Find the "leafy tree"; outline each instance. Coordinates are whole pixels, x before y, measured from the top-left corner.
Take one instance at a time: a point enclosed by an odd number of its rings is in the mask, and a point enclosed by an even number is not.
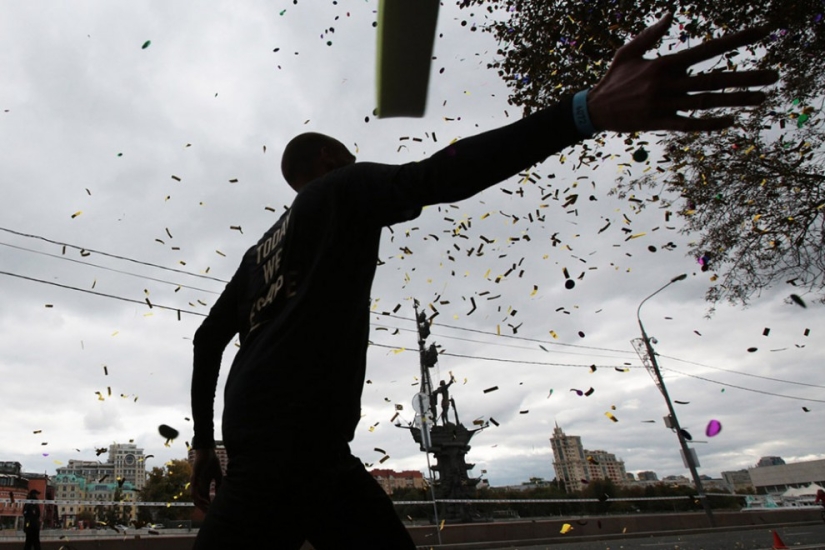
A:
[[[191,473],[191,466],[187,460],[173,460],[162,467],[153,467],[140,494],[141,500],[145,502],[164,502],[168,503],[185,502],[192,502],[188,487],[189,480]],[[159,522],[166,520],[173,520],[190,519],[193,509],[189,507],[168,506],[151,509],[152,521]]]
[[[498,39],[497,57],[488,64],[510,87],[509,103],[522,107],[526,114],[556,101],[563,96],[594,85],[604,73],[617,48],[667,10],[675,11],[674,34],[664,40],[664,53],[749,26],[766,23],[775,32],[748,53],[727,53],[713,69],[779,68],[781,81],[763,106],[740,115],[732,129],[712,134],[671,134],[660,139],[665,155],[661,163],[644,159],[645,136],[624,136],[628,152],[638,152],[634,160],[655,169],[642,179],[620,178],[616,191],[622,196],[654,190],[640,205],[655,204],[684,218],[683,232],[696,236],[688,251],[712,277],[706,298],[713,303],[725,301],[744,304],[775,283],[786,282],[796,287],[795,293],[812,292],[817,300],[825,300],[825,262],[821,252],[825,238],[825,160],[823,156],[824,130],[820,114],[825,68],[820,61],[825,50],[825,7],[820,0],[787,0],[704,2],[693,0],[588,0],[464,0],[461,5],[473,12],[480,8],[487,21],[481,27]],[[579,160],[587,165],[601,158],[604,139],[579,147]]]

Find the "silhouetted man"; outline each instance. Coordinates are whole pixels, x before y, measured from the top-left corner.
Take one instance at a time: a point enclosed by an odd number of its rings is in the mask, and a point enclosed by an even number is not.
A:
[[[23,510],[25,539],[24,550],[41,550],[40,538],[41,516],[40,504],[30,502],[25,504]],[[27,495],[27,500],[38,500],[40,492],[32,488]]]
[[[192,392],[195,460],[192,477],[192,494],[196,505],[208,512],[195,544],[196,549],[256,547],[261,540],[276,548],[298,549],[306,539],[316,548],[413,549],[413,542],[393,509],[392,502],[349,449],[360,415],[360,400],[365,377],[370,296],[382,227],[416,218],[425,205],[463,200],[602,130],[623,132],[653,130],[711,131],[732,125],[732,117],[692,118],[678,115],[676,111],[757,105],[765,99],[761,92],[693,93],[770,84],[778,79],[775,71],[723,72],[688,76],[688,67],[762,38],[767,32],[753,30],[720,38],[676,54],[649,60],[642,57],[665,35],[673,17],[667,16],[620,49],[605,77],[593,88],[502,128],[455,142],[423,161],[398,166],[359,162],[338,139],[313,133],[299,135],[286,146],[280,167],[286,180],[297,194],[289,210],[246,252],[234,276],[195,335]],[[223,481],[214,448],[213,407],[222,353],[236,333],[241,343],[226,382],[222,437],[229,455],[228,475]],[[214,502],[209,502],[210,481],[220,483]]]

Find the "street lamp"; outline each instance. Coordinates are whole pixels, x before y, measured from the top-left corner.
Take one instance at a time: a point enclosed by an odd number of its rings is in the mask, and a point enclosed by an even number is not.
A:
[[[693,478],[699,498],[708,517],[711,528],[716,526],[712,511],[703,489],[695,464],[692,451],[688,446],[661,374],[653,347],[649,337],[646,332],[640,316],[640,311],[645,302],[672,284],[684,280],[688,274],[682,274],[673,278],[666,284],[648,296],[639,304],[636,314],[642,337],[643,346],[652,368],[645,364],[654,376],[654,381],[664,397],[670,414],[671,424],[677,435],[685,461]],[[642,356],[641,351],[634,340],[634,346]]]

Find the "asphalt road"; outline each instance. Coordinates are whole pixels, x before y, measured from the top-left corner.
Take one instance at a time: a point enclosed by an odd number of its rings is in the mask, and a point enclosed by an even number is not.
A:
[[[774,543],[773,532],[763,527],[744,530],[715,532],[711,533],[689,534],[649,537],[630,537],[605,541],[578,542],[572,543],[556,543],[551,545],[519,546],[506,547],[513,550],[650,550],[772,550]],[[782,542],[789,548],[794,550],[813,549],[825,549],[825,523],[814,525],[780,528],[776,530]]]

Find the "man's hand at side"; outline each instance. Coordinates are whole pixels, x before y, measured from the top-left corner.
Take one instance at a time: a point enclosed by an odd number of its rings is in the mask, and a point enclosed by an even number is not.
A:
[[[694,118],[678,115],[677,111],[702,110],[723,107],[744,107],[757,105],[765,101],[764,93],[756,91],[723,92],[727,89],[767,85],[778,81],[778,72],[771,70],[759,70],[735,72],[724,71],[688,76],[689,67],[764,38],[768,33],[767,28],[754,28],[721,37],[677,53],[647,60],[642,56],[654,47],[666,33],[672,22],[672,14],[668,13],[659,21],[646,29],[618,50],[607,73],[588,95],[588,108],[593,125],[598,129],[625,132],[656,130],[701,131],[721,130],[733,124],[733,117]]]
[[[220,486],[222,479],[222,473],[219,460],[213,448],[208,449],[196,449],[190,482],[190,492],[195,506],[201,510],[206,512],[210,504],[210,490],[211,482],[215,481],[216,487],[216,491]]]

